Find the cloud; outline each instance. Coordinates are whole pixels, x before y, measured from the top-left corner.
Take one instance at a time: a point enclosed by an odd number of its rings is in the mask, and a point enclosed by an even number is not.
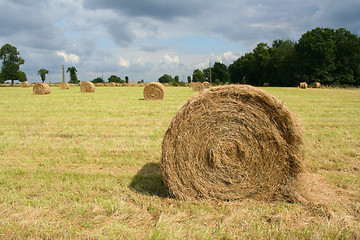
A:
[[[72,53],[68,54],[63,51],[58,51],[56,52],[58,56],[62,56],[64,58],[65,62],[70,62],[75,64],[79,62],[79,56],[76,56],[78,55]]]
[[[123,57],[119,57],[118,65],[122,67],[126,67],[126,68],[130,67],[130,61],[129,60],[125,60]]]
[[[165,54],[164,57],[166,61],[166,62],[171,64],[172,63],[179,63],[179,56],[176,56],[172,58],[167,54]]]

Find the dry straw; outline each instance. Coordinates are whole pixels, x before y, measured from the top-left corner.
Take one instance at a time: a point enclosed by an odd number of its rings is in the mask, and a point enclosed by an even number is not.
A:
[[[190,200],[199,198],[223,200],[236,200],[250,198],[261,200],[271,200],[280,199],[292,200],[294,195],[295,180],[301,171],[301,164],[303,156],[301,133],[296,120],[289,110],[277,99],[261,90],[247,85],[228,85],[211,88],[189,99],[172,120],[168,129],[165,134],[162,145],[162,154],[160,166],[164,182],[174,196],[180,199]]]
[[[205,81],[203,83],[204,88],[208,89],[212,86],[211,85],[209,82]]]
[[[70,87],[70,85],[66,82],[62,82],[59,84],[59,88],[62,89],[69,89]]]
[[[111,87],[115,87],[116,85],[116,83],[114,82],[111,82],[107,83],[107,86]]]
[[[146,84],[146,85],[143,91],[144,99],[146,100],[150,100],[163,99],[165,94],[165,87],[159,82],[153,82]]]
[[[29,82],[25,81],[26,82],[22,82],[21,85],[22,88],[27,88],[31,87],[31,84]]]
[[[308,88],[308,84],[305,82],[301,82],[299,86],[301,89],[307,89]]]
[[[95,87],[94,83],[87,81],[83,82],[82,82],[80,86],[81,93],[82,92],[95,92]]]
[[[37,95],[39,95],[50,94],[51,90],[49,85],[45,83],[36,83],[33,87],[33,93]]]
[[[321,87],[321,83],[319,82],[315,82],[312,84],[312,88],[320,88]]]
[[[194,92],[195,91],[201,91],[205,88],[204,87],[203,83],[199,82],[194,82],[191,86]]]

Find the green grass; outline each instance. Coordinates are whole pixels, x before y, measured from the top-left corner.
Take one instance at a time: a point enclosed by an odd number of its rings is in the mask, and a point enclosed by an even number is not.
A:
[[[52,86],[50,95],[40,96],[32,94],[32,88],[0,88],[0,239],[211,239],[360,239],[359,217],[360,211],[360,91],[356,89],[324,89],[268,88],[264,89],[282,101],[300,119],[305,143],[305,165],[309,172],[319,177],[334,190],[338,199],[328,199],[326,210],[321,204],[310,207],[306,204],[277,202],[267,203],[250,200],[241,202],[180,201],[168,197],[168,191],[162,182],[159,166],[162,138],[172,118],[181,106],[194,94],[190,88],[167,87],[165,99],[161,101],[143,101],[142,87],[97,87],[95,93],[80,93],[79,87],[73,87],[66,91]]]

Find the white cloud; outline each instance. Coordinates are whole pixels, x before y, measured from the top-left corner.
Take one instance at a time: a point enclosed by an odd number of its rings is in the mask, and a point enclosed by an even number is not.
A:
[[[164,57],[165,58],[167,63],[179,63],[179,58],[180,57],[176,56],[172,58],[167,54],[165,54]]]
[[[129,60],[125,60],[123,57],[119,57],[118,65],[122,67],[130,67],[130,61]]]
[[[57,55],[62,56],[64,58],[65,62],[67,62],[78,63],[79,61],[79,56],[76,56],[78,55],[72,53],[68,54],[63,51],[57,51]]]

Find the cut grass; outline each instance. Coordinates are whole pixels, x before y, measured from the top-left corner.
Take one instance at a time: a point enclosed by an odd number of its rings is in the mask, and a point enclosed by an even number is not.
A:
[[[81,93],[79,87],[71,87],[68,91],[53,87],[50,94],[43,96],[33,95],[30,88],[0,88],[0,222],[0,239],[84,238],[105,239],[238,239],[355,239],[360,238],[359,218],[360,204],[360,105],[360,91],[356,89],[324,89],[264,88],[283,102],[301,120],[305,145],[305,165],[313,179],[307,179],[315,184],[323,181],[334,190],[328,196],[339,196],[335,198],[327,198],[318,204],[285,203],[281,202],[268,203],[249,200],[240,202],[180,201],[169,197],[167,189],[162,182],[159,166],[162,139],[171,119],[188,98],[194,94],[191,88],[166,87],[163,101],[144,101],[142,95],[143,87],[97,87],[95,93]]]

